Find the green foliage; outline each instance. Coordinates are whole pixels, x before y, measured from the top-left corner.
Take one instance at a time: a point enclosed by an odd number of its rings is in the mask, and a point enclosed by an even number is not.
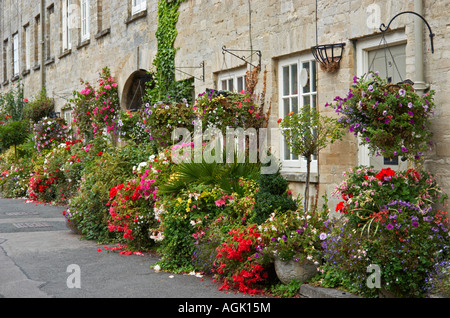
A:
[[[13,84],[13,88],[5,94],[0,94],[0,109],[10,115],[13,121],[21,121],[23,118],[23,112],[25,105],[23,89],[23,84],[19,81],[15,88]]]
[[[0,125],[0,144],[3,149],[7,149],[13,146],[17,146],[25,142],[29,136],[29,132],[28,123],[25,121],[13,121],[4,125]],[[17,162],[17,152],[15,155],[15,159]]]
[[[283,213],[289,211],[295,211],[297,208],[297,203],[291,196],[288,187],[288,183],[278,171],[274,174],[264,174],[260,176],[259,183],[259,189],[256,194],[253,215],[250,219],[250,222],[254,222],[258,224],[261,224],[266,221],[273,212]]]
[[[286,141],[292,150],[293,154],[309,158],[313,155],[317,155],[322,149],[338,140],[342,139],[343,133],[336,119],[326,116],[322,116],[320,112],[312,109],[311,110],[308,104],[303,110],[297,113],[289,113],[280,123],[281,129]]]
[[[291,280],[291,282],[287,285],[281,283],[274,285],[273,284],[270,288],[270,293],[275,296],[277,296],[283,298],[290,298],[294,297],[298,295],[300,290],[301,284],[299,281],[295,280]]]
[[[133,177],[133,166],[136,161],[142,161],[149,156],[145,148],[140,151],[135,144],[128,144],[124,147],[107,147],[102,137],[94,138],[93,148],[91,148],[92,158],[85,164],[83,175],[78,193],[71,201],[70,208],[72,220],[81,231],[84,236],[88,239],[103,241],[115,238],[115,233],[109,231],[108,227],[109,209],[108,211],[109,193],[110,189],[118,184],[125,183]]]
[[[158,27],[155,35],[157,40],[157,53],[153,62],[155,69],[153,75],[154,81],[150,82],[146,89],[146,97],[149,103],[152,104],[162,101],[178,101],[185,99],[192,102],[192,79],[176,82],[175,77],[175,60],[176,48],[174,48],[174,43],[178,33],[176,29],[179,13],[178,9],[180,5],[184,0],[177,0],[171,1],[159,0],[158,5]]]
[[[54,112],[55,102],[53,98],[47,97],[45,89],[42,89],[40,93],[36,97],[33,101],[28,101],[24,109],[24,119],[30,120],[33,123],[37,123],[42,119],[46,117],[50,117],[51,113]]]

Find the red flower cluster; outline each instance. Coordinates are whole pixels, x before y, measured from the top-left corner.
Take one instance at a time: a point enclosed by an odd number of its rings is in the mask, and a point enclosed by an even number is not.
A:
[[[387,169],[382,169],[375,177],[381,181],[387,181],[391,180],[394,175],[395,175],[395,171],[390,168],[385,168]]]
[[[255,262],[255,255],[259,246],[260,233],[256,231],[255,226],[251,226],[243,229],[233,229],[228,232],[229,238],[217,248],[216,261],[215,263],[216,267],[215,271],[219,277],[224,278],[223,285],[219,287],[219,290],[235,288],[244,293],[249,294],[255,294],[260,291],[254,285],[267,279],[268,275],[263,266]]]

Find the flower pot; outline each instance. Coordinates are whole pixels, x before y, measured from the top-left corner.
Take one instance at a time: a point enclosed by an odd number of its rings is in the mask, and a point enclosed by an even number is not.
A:
[[[289,284],[293,280],[297,280],[300,284],[309,280],[317,274],[317,269],[319,265],[307,260],[303,261],[298,261],[292,260],[288,261],[284,261],[276,257],[274,264],[276,273],[280,281],[285,284]]]
[[[80,230],[77,227],[74,222],[70,221],[66,216],[65,220],[66,226],[73,234],[81,235],[82,234]]]

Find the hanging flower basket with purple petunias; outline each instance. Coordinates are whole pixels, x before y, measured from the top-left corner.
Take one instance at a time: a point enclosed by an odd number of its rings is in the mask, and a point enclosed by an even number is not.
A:
[[[416,93],[412,85],[407,83],[399,84],[391,84],[379,77],[377,73],[371,72],[362,78],[355,77],[346,97],[335,97],[334,103],[325,105],[333,108],[340,116],[339,121],[344,128],[361,137],[361,143],[367,145],[372,154],[381,155],[387,158],[393,158],[397,156],[412,160],[419,160],[432,144],[431,138],[432,136],[429,119],[434,112],[435,105],[433,101],[434,91],[432,90],[421,96]]]

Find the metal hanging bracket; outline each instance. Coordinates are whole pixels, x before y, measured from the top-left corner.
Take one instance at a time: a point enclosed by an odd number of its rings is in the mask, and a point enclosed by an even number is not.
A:
[[[195,78],[204,82],[205,82],[205,65],[204,61],[202,62],[201,62],[199,66],[195,67],[175,67],[175,71],[176,70],[184,74]],[[202,75],[201,77],[197,77],[193,75],[181,70],[182,69],[198,69],[201,68],[202,70]]]
[[[385,32],[389,29],[390,24],[392,23],[394,19],[403,14],[407,14],[408,13],[413,14],[421,18],[425,23],[428,28],[431,45],[431,52],[434,53],[434,48],[433,39],[435,35],[432,31],[430,26],[423,16],[413,11],[403,11],[405,12],[401,12],[394,16],[389,22],[387,26],[386,27],[384,23],[383,22],[380,26],[379,30],[384,33]]]
[[[223,46],[222,49],[222,54],[228,53],[234,56],[248,64],[252,65],[250,66],[261,68],[261,57],[262,55],[260,50],[245,50],[231,49],[227,49],[226,46]],[[256,54],[258,57],[258,65],[256,66],[254,65],[250,62],[247,59],[253,55],[254,54]],[[250,56],[248,57],[242,56],[242,57],[232,52],[251,52]]]

